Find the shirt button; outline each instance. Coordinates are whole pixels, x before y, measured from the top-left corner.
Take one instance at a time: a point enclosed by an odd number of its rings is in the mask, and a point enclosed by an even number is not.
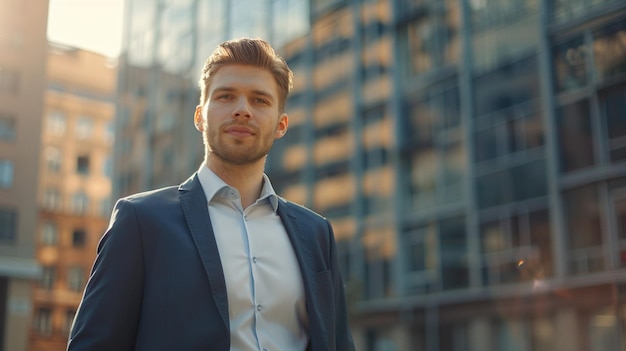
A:
[[[262,310],[262,306],[261,305],[257,305],[257,310],[260,312]]]
[[[247,221],[248,221],[248,216],[244,216],[244,220]]]
[[[257,259],[258,258],[254,257],[252,259],[254,263],[257,263]]]

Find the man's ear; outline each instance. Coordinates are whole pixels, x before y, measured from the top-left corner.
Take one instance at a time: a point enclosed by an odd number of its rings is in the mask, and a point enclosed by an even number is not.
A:
[[[195,110],[194,117],[194,124],[197,130],[201,132],[204,130],[203,114],[202,113],[203,107],[202,105],[198,105]]]
[[[288,121],[288,114],[284,113],[280,115],[278,123],[276,128],[275,137],[277,139],[281,138],[286,134],[288,127],[289,122]]]

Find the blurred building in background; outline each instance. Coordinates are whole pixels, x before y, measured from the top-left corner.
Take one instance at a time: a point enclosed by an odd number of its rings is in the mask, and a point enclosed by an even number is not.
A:
[[[33,320],[30,345],[30,351],[65,351],[69,330],[95,257],[97,243],[107,227],[111,211],[111,187],[113,143],[114,139],[115,95],[117,72],[115,63],[100,54],[52,43],[48,48],[47,85],[44,97],[43,124],[41,135],[42,152],[39,161],[39,213],[36,241],[36,257],[43,270],[33,294]]]
[[[32,288],[41,271],[36,262],[34,244],[37,225],[37,183],[39,167],[41,119],[46,63],[46,31],[48,12],[48,1],[32,0],[0,0],[0,350],[21,351],[27,349],[32,311]]]
[[[178,1],[130,1],[127,9],[126,44],[120,67],[114,197],[182,181],[198,167],[203,157],[201,138],[193,127],[192,118],[198,95],[196,84],[204,59],[219,42],[237,36],[263,37],[276,46],[295,72],[294,92],[287,101],[291,127],[285,138],[276,142],[266,166],[277,192],[289,199],[311,207],[332,220],[352,314],[352,327],[359,351],[573,350],[615,351],[626,348],[626,23],[626,3],[618,0],[445,0]],[[242,23],[251,27],[233,30]]]
[[[204,61],[218,44],[231,37],[249,36],[271,38],[273,43],[285,43],[308,32],[308,0],[246,0],[242,1],[208,0],[145,1],[141,0],[128,0],[126,6],[124,49],[120,61],[118,92],[119,101],[116,126],[115,171],[114,194],[119,195],[128,194],[156,187],[182,182],[199,167],[204,155],[202,140],[192,123],[195,107],[199,101],[198,82]]]

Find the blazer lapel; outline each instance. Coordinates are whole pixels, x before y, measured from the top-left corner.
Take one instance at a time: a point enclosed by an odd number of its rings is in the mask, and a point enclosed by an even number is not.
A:
[[[229,328],[228,305],[228,300],[223,270],[215,237],[208,213],[207,201],[196,173],[194,175],[185,182],[179,188],[179,197],[182,209],[186,218],[191,234],[200,256],[212,290],[212,294],[221,317],[227,328]]]
[[[308,235],[295,216],[290,209],[290,205],[280,197],[277,211],[292,244],[296,257],[298,261],[306,295],[306,299],[307,311],[309,315],[311,329],[309,330],[311,339],[319,337],[315,332],[315,325],[318,323],[312,322],[321,320],[317,296],[317,282],[315,276],[316,273],[314,259],[311,250],[311,243],[308,241],[313,240],[312,235]]]
[[[279,205],[277,211],[291,242],[299,264],[303,280],[307,291],[311,291],[313,281],[310,268],[313,268],[314,266],[308,243],[309,238],[302,230],[296,217],[289,211],[287,203],[283,199],[279,198]]]

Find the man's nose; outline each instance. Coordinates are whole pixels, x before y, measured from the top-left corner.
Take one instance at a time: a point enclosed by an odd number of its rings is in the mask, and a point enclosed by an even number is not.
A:
[[[242,97],[237,100],[237,102],[235,108],[233,112],[233,118],[242,118],[240,117],[248,118],[251,116],[250,107],[248,102],[246,98]]]

